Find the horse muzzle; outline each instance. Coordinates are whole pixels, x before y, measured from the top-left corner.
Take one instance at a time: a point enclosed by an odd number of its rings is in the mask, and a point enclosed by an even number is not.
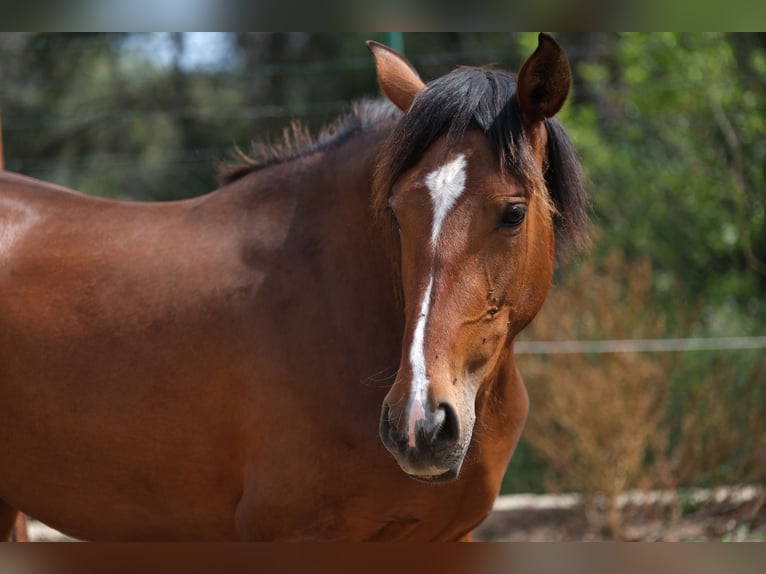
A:
[[[383,406],[381,414],[379,432],[381,440],[406,474],[416,480],[431,483],[449,482],[457,479],[470,441],[471,428],[467,433],[461,427],[457,410],[449,403],[442,403],[434,408],[424,408],[420,403],[411,401],[403,413],[398,411],[386,402]]]

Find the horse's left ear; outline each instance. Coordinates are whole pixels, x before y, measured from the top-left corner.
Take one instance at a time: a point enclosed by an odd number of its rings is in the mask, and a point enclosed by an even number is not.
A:
[[[516,96],[525,124],[529,126],[554,116],[562,107],[567,97],[571,84],[571,74],[569,64],[565,53],[552,37],[540,32],[538,39],[538,46],[532,55],[526,61],[518,74]]]
[[[378,82],[385,96],[401,110],[407,113],[416,95],[426,86],[418,74],[407,60],[389,47],[374,41],[365,42],[375,58]]]

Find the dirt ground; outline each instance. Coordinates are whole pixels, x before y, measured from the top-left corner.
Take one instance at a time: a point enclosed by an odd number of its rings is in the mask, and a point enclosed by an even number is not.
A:
[[[622,501],[620,530],[614,533],[609,529],[605,502],[596,500],[585,502],[577,497],[538,497],[527,504],[508,504],[509,508],[503,508],[501,503],[475,533],[475,539],[483,541],[603,541],[612,540],[637,541],[766,541],[766,490],[760,487],[744,487],[733,489],[720,489],[716,491],[698,491],[688,494],[656,496],[646,493]],[[553,499],[553,503],[541,503],[547,498]]]
[[[605,541],[609,540],[644,541],[766,541],[766,489],[759,485],[711,490],[699,490],[679,493],[655,492],[628,493],[620,501],[622,519],[621,528],[615,538],[608,526],[606,506],[603,500],[596,499],[587,501],[578,495],[512,495],[499,498],[492,513],[474,534],[476,541]],[[30,538],[34,541],[59,541],[72,540],[34,520],[29,520]]]

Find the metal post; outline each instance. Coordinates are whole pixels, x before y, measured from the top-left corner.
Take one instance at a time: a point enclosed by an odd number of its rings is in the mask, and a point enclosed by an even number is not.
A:
[[[388,43],[390,47],[400,54],[404,56],[404,38],[402,32],[388,32]]]

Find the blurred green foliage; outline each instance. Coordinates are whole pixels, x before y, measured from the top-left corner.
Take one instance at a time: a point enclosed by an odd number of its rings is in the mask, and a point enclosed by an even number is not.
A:
[[[766,76],[763,64],[765,39],[760,37],[713,34],[627,34],[612,38],[613,48],[602,61],[583,61],[578,68],[586,95],[581,105],[569,105],[564,118],[573,136],[592,184],[595,218],[602,235],[596,250],[596,257],[616,248],[630,257],[650,255],[655,269],[657,295],[671,313],[674,302],[704,300],[698,328],[706,334],[761,333],[766,312],[766,182],[765,108],[766,104]]]

